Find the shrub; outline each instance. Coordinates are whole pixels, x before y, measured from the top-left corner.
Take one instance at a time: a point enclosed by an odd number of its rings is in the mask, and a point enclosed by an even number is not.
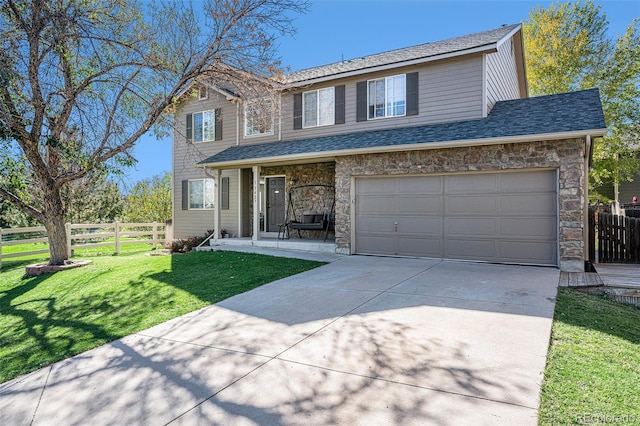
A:
[[[171,253],[186,253],[190,251],[195,247],[199,245],[209,237],[215,230],[207,230],[203,236],[194,236],[183,239],[175,239],[166,243],[165,247],[169,249]]]

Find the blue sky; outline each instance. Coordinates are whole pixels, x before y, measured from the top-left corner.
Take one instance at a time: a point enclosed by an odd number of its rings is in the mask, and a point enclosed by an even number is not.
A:
[[[525,21],[531,9],[537,6],[547,7],[553,2],[516,0],[506,1],[482,1],[476,0],[442,1],[418,0],[411,1],[365,0],[334,1],[321,0],[313,1],[308,12],[295,20],[296,36],[279,39],[279,52],[284,66],[288,66],[293,71],[399,48],[440,40],[495,28],[503,24],[511,24]],[[137,181],[171,170],[171,138],[159,140],[152,136],[144,136],[135,148],[134,156],[138,161],[137,165],[126,173],[125,186],[132,187]],[[622,34],[633,18],[640,18],[640,3],[636,0],[601,1],[597,1],[609,20],[611,35]]]

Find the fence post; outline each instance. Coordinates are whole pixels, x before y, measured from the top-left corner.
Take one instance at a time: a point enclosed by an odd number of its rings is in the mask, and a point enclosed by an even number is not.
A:
[[[115,245],[115,254],[119,254],[120,249],[119,232],[120,225],[118,221],[116,221],[114,225]]]
[[[153,247],[152,245],[152,250],[155,250],[158,242],[157,243],[158,238],[157,227],[157,222],[154,221],[153,223],[152,234],[152,241]]]
[[[589,205],[588,210],[588,260],[593,263],[596,263],[595,252],[596,241],[595,240],[596,235],[595,208]]]
[[[67,254],[68,258],[71,258],[72,254],[72,241],[71,228],[71,224],[69,223],[65,223],[65,229],[67,244]]]

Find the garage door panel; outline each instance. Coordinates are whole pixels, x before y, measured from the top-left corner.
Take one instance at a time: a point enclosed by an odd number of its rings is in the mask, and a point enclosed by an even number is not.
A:
[[[500,192],[504,193],[541,192],[547,192],[555,188],[555,173],[552,171],[548,171],[544,172],[513,172],[503,173],[501,176],[499,186]]]
[[[424,195],[443,194],[443,182],[444,178],[441,176],[431,176],[429,177],[421,176],[419,177],[406,177],[400,178],[401,180],[396,179],[396,192],[399,194],[417,194]]]
[[[495,259],[496,249],[497,247],[496,242],[490,239],[466,239],[448,238],[445,243],[445,257],[457,259],[483,260],[490,261]]]
[[[440,257],[442,252],[442,240],[439,238],[417,238],[413,236],[400,236],[398,238],[398,245],[401,249],[395,254],[402,256],[436,257]]]
[[[395,247],[395,236],[390,236],[370,235],[368,236],[357,236],[356,241],[357,247],[366,247],[366,250],[361,253],[372,254],[397,255],[397,251],[392,247]]]
[[[359,233],[382,233],[386,232],[393,233],[395,232],[395,217],[371,216],[363,216],[358,220],[356,232]]]
[[[501,218],[500,222],[499,235],[503,237],[535,239],[555,239],[556,233],[556,218],[526,218],[523,217],[519,218]]]
[[[413,197],[399,196],[397,199],[397,207],[399,215],[411,215],[415,214],[436,215],[442,215],[444,202],[442,196],[433,196]]]
[[[356,181],[356,190],[359,195],[374,195],[394,193],[395,189],[395,182],[388,178],[369,178]]]
[[[356,205],[356,212],[359,214],[369,214],[373,213],[378,214],[395,214],[396,210],[396,198],[388,195],[382,196],[383,195],[375,197],[367,196],[359,196]]]
[[[467,194],[488,193],[496,193],[498,185],[496,174],[481,174],[474,174],[473,179],[469,179],[469,175],[464,174],[448,176],[446,177],[445,190],[446,194]]]
[[[504,215],[523,215],[528,216],[541,215],[548,216],[555,203],[555,194],[549,193],[535,193],[531,194],[514,195],[514,194],[504,195],[500,197],[500,213]]]
[[[498,214],[498,204],[497,200],[491,197],[475,195],[471,196],[459,196],[456,195],[452,196],[448,196],[446,200],[446,210],[445,212],[447,216],[453,215],[456,216],[482,216],[489,215],[494,216]]]
[[[436,236],[440,237],[442,234],[443,218],[440,216],[436,217],[418,216],[410,217],[412,216],[404,216],[397,219],[397,233],[417,234],[425,236]]]
[[[499,246],[500,252],[500,259],[505,262],[539,264],[545,264],[547,265],[555,263],[555,258],[556,246],[554,242],[543,242],[519,241],[502,241]]]
[[[448,218],[445,219],[445,235],[456,236],[494,236],[498,227],[498,220],[495,218]]]

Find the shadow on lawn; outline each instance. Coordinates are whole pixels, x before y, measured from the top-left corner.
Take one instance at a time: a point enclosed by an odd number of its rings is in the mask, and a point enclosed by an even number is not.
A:
[[[555,316],[555,320],[574,326],[597,331],[605,334],[614,335],[635,344],[640,344],[640,309],[630,305],[626,305],[609,300],[602,296],[587,294],[574,289],[559,287],[557,296]]]
[[[109,273],[108,269],[84,276],[75,275],[71,284],[57,287],[49,292],[37,288],[53,277],[59,277],[67,271],[19,279],[15,286],[0,292],[0,314],[5,325],[0,331],[0,347],[11,349],[0,361],[0,379],[5,379],[51,363],[121,337],[123,330],[137,330],[141,326],[149,325],[149,306],[173,307],[172,291],[159,294],[142,278],[132,276],[127,285],[86,295],[76,290],[96,280],[99,275]],[[9,273],[23,267],[33,261],[13,262],[4,272]],[[140,285],[149,285],[148,289],[140,290]]]

